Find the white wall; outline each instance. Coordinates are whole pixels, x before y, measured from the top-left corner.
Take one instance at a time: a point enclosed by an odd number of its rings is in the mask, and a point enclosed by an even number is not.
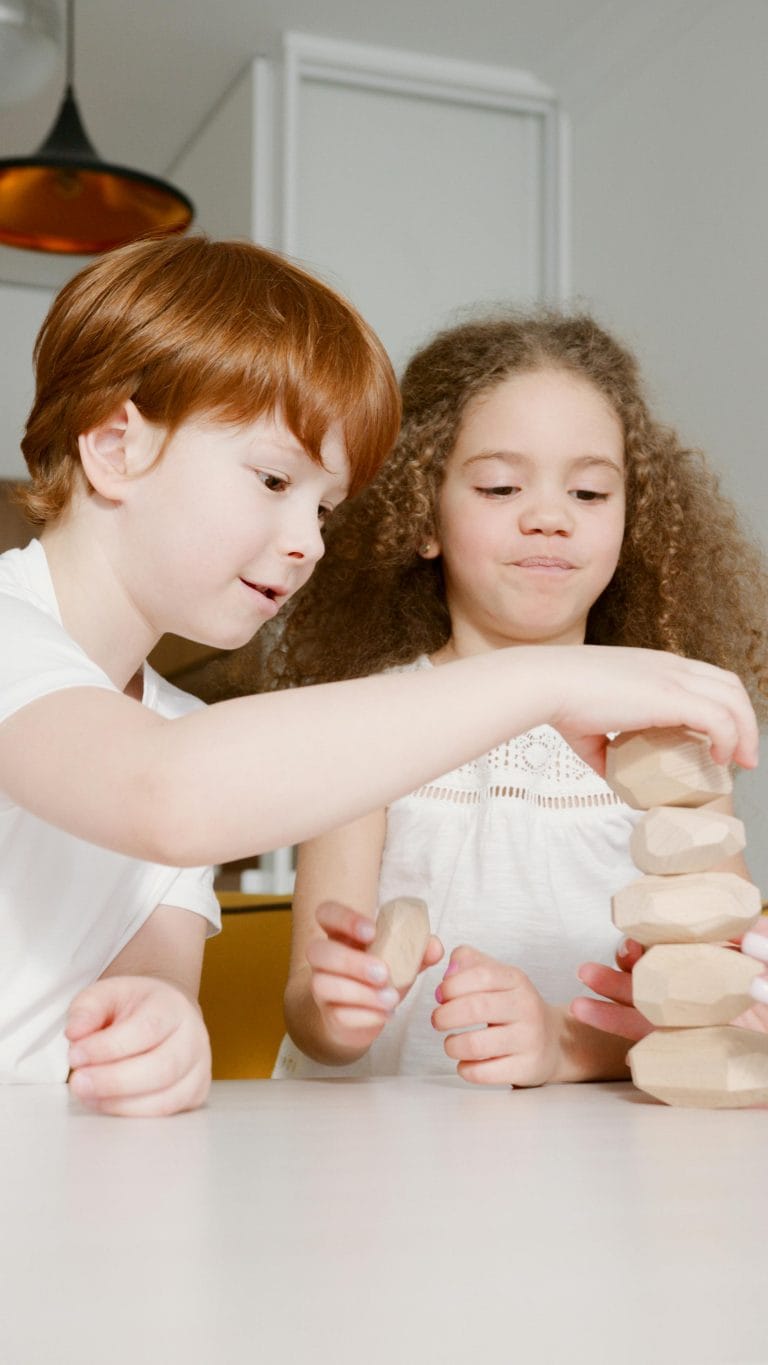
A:
[[[0,284],[0,478],[22,477],[26,471],[19,444],[33,395],[32,349],[35,338],[49,305],[52,294],[50,289]]]
[[[754,527],[768,545],[768,433],[763,402],[768,370],[768,325],[766,318],[768,179],[766,175],[768,8],[761,0],[721,0],[701,6],[683,31],[673,31],[618,81],[606,81],[596,99],[574,98],[572,125],[573,183],[573,290],[640,352],[658,410],[679,427],[687,440],[706,449]],[[737,782],[737,803],[748,821],[748,857],[752,874],[768,895],[768,747],[762,760],[766,772]]]

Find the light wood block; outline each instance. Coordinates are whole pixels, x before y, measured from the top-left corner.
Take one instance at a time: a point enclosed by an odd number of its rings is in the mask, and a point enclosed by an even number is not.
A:
[[[379,910],[376,923],[376,936],[368,950],[384,961],[389,968],[392,985],[402,991],[412,984],[419,970],[431,931],[426,903],[421,899],[401,896],[386,903]]]
[[[634,967],[632,975],[633,1001],[636,1008],[655,1026],[685,1028],[728,1024],[752,1004],[749,988],[754,977],[763,971],[762,964],[737,951],[709,943],[659,945],[651,947]]]
[[[614,923],[621,932],[646,946],[657,943],[682,943],[713,942],[740,937],[760,915],[761,897],[759,889],[736,874],[710,872],[667,876],[646,876],[615,893],[612,902]]]
[[[630,841],[631,856],[641,871],[660,875],[706,871],[742,850],[746,843],[743,823],[735,817],[708,808],[692,809],[662,805],[649,810],[634,828]]]
[[[624,733],[608,744],[606,758],[606,780],[622,799],[634,808],[645,809],[663,805],[696,807],[732,791],[732,779],[727,767],[714,764],[710,756],[708,740],[694,732],[684,729],[653,729],[645,731]]]
[[[711,1108],[736,1108],[768,1104],[768,1035],[733,1027],[725,1026],[651,1032],[630,1050],[628,1059],[634,1084],[641,1090],[670,1105]]]

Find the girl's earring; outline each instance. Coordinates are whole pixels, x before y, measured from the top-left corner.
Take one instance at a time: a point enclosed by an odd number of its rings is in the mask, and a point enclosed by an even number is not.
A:
[[[423,556],[428,555],[432,547],[431,542],[427,541],[419,547],[419,554]]]

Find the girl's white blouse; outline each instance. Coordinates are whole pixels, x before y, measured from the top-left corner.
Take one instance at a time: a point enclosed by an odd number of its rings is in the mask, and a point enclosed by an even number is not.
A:
[[[380,879],[379,904],[398,895],[419,896],[427,902],[433,932],[441,939],[447,954],[440,965],[422,973],[366,1056],[349,1067],[325,1067],[307,1058],[285,1037],[273,1073],[274,1077],[452,1073],[455,1069],[430,1021],[435,991],[452,949],[463,943],[524,970],[547,1001],[563,1005],[586,990],[576,977],[576,968],[586,960],[612,964],[620,936],[611,921],[610,899],[613,893],[640,875],[629,856],[628,841],[639,812],[629,809],[551,727],[542,725],[427,784],[389,807]],[[423,657],[408,667],[430,667]]]

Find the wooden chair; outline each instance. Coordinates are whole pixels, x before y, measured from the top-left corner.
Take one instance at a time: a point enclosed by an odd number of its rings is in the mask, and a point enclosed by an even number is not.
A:
[[[211,1039],[214,1079],[241,1079],[262,1078],[270,1075],[284,1031],[282,999],[288,972],[291,929],[290,897],[257,896],[234,892],[219,892],[223,924],[222,933],[208,940],[204,957],[200,1001]]]

